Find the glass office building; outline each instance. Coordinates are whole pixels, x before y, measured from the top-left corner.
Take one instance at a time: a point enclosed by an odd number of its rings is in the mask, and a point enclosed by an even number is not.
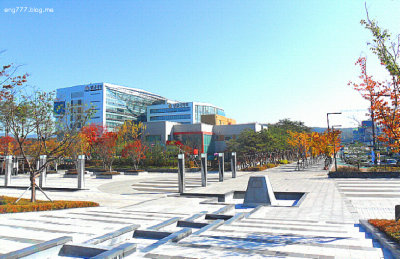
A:
[[[97,83],[95,84],[81,85],[65,88],[57,89],[57,99],[54,104],[57,118],[57,113],[63,112],[62,107],[69,105],[76,108],[70,117],[68,123],[73,123],[76,118],[81,115],[84,109],[89,107],[95,110],[88,124],[97,124],[106,127],[111,131],[123,124],[125,120],[142,121],[146,121],[146,117],[147,107],[156,104],[165,103],[166,98],[143,90],[105,83]]]
[[[195,102],[167,102],[163,104],[153,105],[147,107],[147,121],[151,122],[160,121],[167,121],[178,122],[184,124],[192,124],[201,122],[201,115],[217,114],[220,115],[225,116],[224,110],[211,104]]]

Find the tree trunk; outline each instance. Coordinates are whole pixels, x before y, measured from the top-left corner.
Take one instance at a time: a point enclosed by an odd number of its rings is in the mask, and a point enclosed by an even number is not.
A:
[[[34,173],[31,172],[31,178],[30,176],[31,186],[31,202],[36,202],[36,190],[35,177]]]

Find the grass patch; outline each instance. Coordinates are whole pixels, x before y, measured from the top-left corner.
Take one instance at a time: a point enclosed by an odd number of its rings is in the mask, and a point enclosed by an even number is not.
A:
[[[395,241],[400,244],[400,222],[396,222],[395,220],[375,219],[371,219],[367,221],[375,227],[386,234],[389,238]]]
[[[28,199],[22,199],[16,204],[13,203],[17,200],[17,198],[6,196],[0,196],[0,214],[9,213],[27,212],[38,211],[44,211],[66,209],[70,208],[91,207],[96,207],[100,205],[96,202],[86,201],[59,201],[61,200],[51,202],[47,201],[38,200],[33,203]]]

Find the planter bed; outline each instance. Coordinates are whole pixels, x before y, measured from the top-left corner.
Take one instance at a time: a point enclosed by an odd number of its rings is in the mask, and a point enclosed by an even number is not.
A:
[[[378,240],[382,247],[388,249],[394,258],[400,258],[400,245],[399,241],[400,239],[398,235],[400,231],[400,223],[394,223],[394,220],[378,220],[359,220],[362,227],[373,236],[373,238]],[[388,230],[386,225],[389,225],[392,224],[392,230],[398,230],[392,232],[392,235]],[[387,233],[385,233],[385,229]]]
[[[103,173],[105,172],[98,174],[96,174],[96,179],[114,179],[112,178],[120,175],[120,173],[118,172],[113,171],[111,172],[107,172]]]
[[[328,174],[329,178],[399,178],[400,176],[400,172],[329,172]]]
[[[77,178],[78,174],[75,170],[76,173],[71,173],[67,171],[63,176],[63,178]],[[92,173],[88,171],[85,171],[85,175],[92,175]]]
[[[142,170],[126,170],[125,172],[124,170],[124,175],[139,175],[146,174],[149,172]]]
[[[100,205],[94,202],[86,201],[52,201],[54,202],[37,200],[35,203],[31,203],[29,199],[21,199],[17,204],[13,204],[17,199],[17,198],[5,196],[0,196],[0,214],[7,213],[27,212],[36,211],[43,211],[65,209],[69,208],[90,207],[96,207]]]
[[[152,172],[159,173],[177,173],[178,171],[178,169],[160,168],[147,168],[146,171],[150,173],[154,173]],[[185,168],[185,172],[198,172],[202,169],[198,168]]]
[[[76,178],[79,176],[76,174],[65,174],[64,173],[63,178]]]

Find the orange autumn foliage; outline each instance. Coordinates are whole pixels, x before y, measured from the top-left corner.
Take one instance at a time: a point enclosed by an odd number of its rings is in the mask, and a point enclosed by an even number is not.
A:
[[[395,152],[400,152],[400,96],[400,80],[394,76],[393,77],[391,82],[380,82],[373,80],[372,76],[367,74],[366,65],[366,58],[362,57],[357,60],[356,65],[359,65],[361,69],[361,76],[360,74],[361,83],[357,83],[349,82],[350,85],[361,94],[364,99],[370,101],[371,105],[369,111],[375,123],[380,126],[383,134],[379,135],[378,139],[383,142]]]
[[[323,133],[311,132],[313,133],[297,132],[288,131],[289,137],[287,141],[290,146],[294,149],[299,157],[315,157],[320,155],[324,155],[328,157],[332,156],[334,152],[334,142],[335,146],[336,152],[340,150],[340,145],[341,141],[340,136],[341,131],[336,129],[334,130],[326,131]]]

